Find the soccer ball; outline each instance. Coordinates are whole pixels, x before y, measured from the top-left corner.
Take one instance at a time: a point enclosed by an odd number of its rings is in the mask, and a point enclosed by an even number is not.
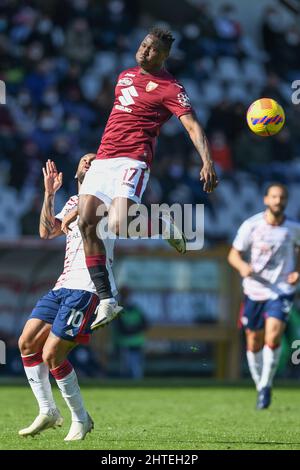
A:
[[[247,114],[247,122],[250,129],[256,134],[262,136],[269,136],[277,134],[283,126],[285,121],[285,114],[283,108],[275,100],[268,98],[261,98],[252,103],[248,109]]]

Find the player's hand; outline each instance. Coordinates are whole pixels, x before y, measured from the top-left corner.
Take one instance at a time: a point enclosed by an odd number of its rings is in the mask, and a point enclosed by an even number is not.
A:
[[[75,221],[77,219],[78,213],[78,212],[77,208],[76,208],[65,215],[62,221],[61,226],[61,230],[67,235],[69,231],[71,231],[73,230],[69,227],[71,223]]]
[[[292,285],[296,285],[299,281],[300,277],[300,273],[295,271],[296,272],[292,272],[288,275],[287,280],[287,282]]]
[[[200,173],[200,181],[204,182],[203,186],[203,190],[208,193],[210,193],[217,187],[218,183],[218,181],[216,173],[213,162],[208,162],[203,164],[203,166]]]
[[[63,176],[61,172],[59,174],[58,172],[55,164],[52,160],[48,159],[46,163],[46,167],[43,167],[44,182],[45,192],[49,194],[54,194],[59,190],[62,185],[63,180]]]
[[[250,276],[253,272],[251,265],[245,262],[244,262],[240,269],[239,270],[241,277],[245,278],[246,277]]]

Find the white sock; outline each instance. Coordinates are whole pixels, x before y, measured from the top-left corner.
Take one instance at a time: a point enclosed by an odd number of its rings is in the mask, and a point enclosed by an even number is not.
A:
[[[258,385],[258,391],[265,387],[272,387],[273,379],[275,375],[279,361],[281,352],[281,346],[279,346],[275,349],[271,349],[268,345],[265,345],[263,349],[263,366],[261,378]]]
[[[50,371],[55,379],[63,397],[67,404],[71,412],[72,421],[84,422],[87,418],[87,413],[84,406],[76,374],[72,366],[68,360],[65,360],[60,366]]]
[[[261,350],[257,352],[253,352],[249,350],[247,350],[247,357],[249,369],[253,380],[255,383],[257,389],[261,377],[263,365],[263,351]]]
[[[22,359],[25,372],[29,383],[38,403],[40,412],[42,414],[47,414],[49,411],[57,408],[53,397],[51,386],[49,378],[49,369],[47,365],[42,361],[42,352],[21,357]]]

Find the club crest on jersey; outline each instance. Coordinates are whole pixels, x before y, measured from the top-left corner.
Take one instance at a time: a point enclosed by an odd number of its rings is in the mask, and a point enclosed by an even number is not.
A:
[[[148,92],[152,91],[158,87],[158,84],[151,81],[146,85],[146,92]]]
[[[122,78],[118,81],[117,86],[124,85],[124,86],[128,86],[132,85],[133,81],[131,78],[128,78],[124,77]]]

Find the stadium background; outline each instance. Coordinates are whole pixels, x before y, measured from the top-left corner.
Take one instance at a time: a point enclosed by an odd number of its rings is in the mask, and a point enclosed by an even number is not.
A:
[[[115,271],[118,284],[130,289],[132,299],[144,313],[148,324],[144,344],[146,377],[161,376],[181,376],[231,378],[248,376],[243,350],[243,338],[236,326],[240,300],[239,279],[226,264],[226,255],[232,238],[242,220],[262,209],[263,186],[267,181],[278,180],[288,185],[290,193],[288,214],[299,220],[300,140],[300,105],[291,104],[292,81],[300,78],[300,41],[299,18],[278,1],[215,1],[185,0],[181,2],[124,0],[99,1],[87,0],[20,1],[3,0],[0,5],[0,79],[6,84],[6,103],[0,106],[0,337],[6,344],[7,364],[0,366],[0,375],[24,375],[17,348],[17,339],[25,320],[37,298],[54,283],[62,265],[64,240],[41,242],[37,236],[43,189],[40,169],[48,157],[53,158],[64,175],[64,187],[57,196],[57,209],[75,190],[74,173],[79,157],[97,149],[112,103],[115,78],[122,69],[135,65],[134,56],[138,44],[153,24],[169,25],[177,38],[167,67],[185,86],[209,138],[221,183],[214,194],[207,196],[198,181],[199,167],[198,158],[180,123],[174,118],[162,129],[150,183],[144,197],[144,203],[205,203],[205,249],[179,258],[161,242],[120,243],[117,249]],[[95,334],[89,351],[79,350],[73,362],[83,376],[118,377],[120,373],[113,326]],[[251,102],[262,95],[277,99],[285,109],[287,122],[280,134],[269,139],[258,138],[246,128],[245,112]],[[300,315],[295,307],[280,372],[283,377],[298,377],[299,369],[291,364],[289,347],[293,338],[300,337]]]

